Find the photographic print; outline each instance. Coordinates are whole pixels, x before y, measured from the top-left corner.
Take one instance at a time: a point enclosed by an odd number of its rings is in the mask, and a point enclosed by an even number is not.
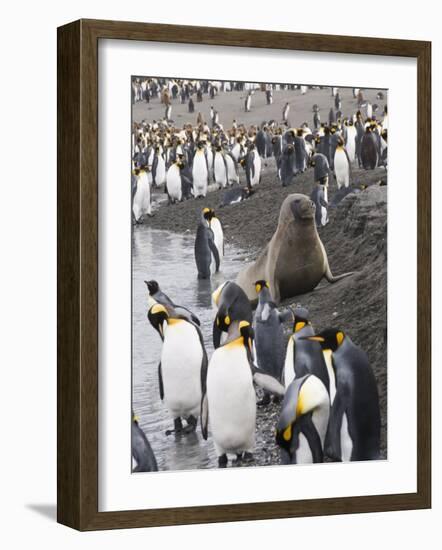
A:
[[[136,75],[131,78],[132,134],[130,166],[132,242],[132,407],[132,472],[145,472],[378,460],[387,459],[387,258],[388,90],[295,83],[259,83]]]

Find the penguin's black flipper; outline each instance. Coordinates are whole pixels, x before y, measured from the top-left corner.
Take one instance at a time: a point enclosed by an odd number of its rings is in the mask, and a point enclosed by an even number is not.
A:
[[[161,361],[158,366],[158,373],[159,387],[160,399],[163,400],[164,398],[164,389],[162,377],[162,374]]]
[[[330,413],[329,424],[325,442],[325,454],[331,459],[335,461],[342,461],[341,446],[341,429],[343,417],[345,410],[345,404],[340,392],[336,394]]]
[[[149,443],[143,431],[139,426],[137,421],[133,418],[131,432],[132,448],[132,455],[138,465],[132,470],[135,472],[141,472],[158,471],[158,467],[155,456]]]
[[[216,317],[213,324],[213,333],[212,333],[214,349],[216,349],[220,347],[221,341],[221,334],[222,332],[216,322]]]
[[[151,171],[152,175],[152,182],[156,187],[156,174],[158,163],[158,155],[155,155],[154,158]]]
[[[302,417],[301,426],[301,431],[307,439],[312,455],[313,459],[313,463],[320,463],[324,462],[324,455],[320,437],[313,423],[311,413]]]
[[[203,438],[206,440],[208,439],[208,415],[209,417],[208,408],[208,402],[207,395],[208,394],[204,393],[201,403],[201,430]]]

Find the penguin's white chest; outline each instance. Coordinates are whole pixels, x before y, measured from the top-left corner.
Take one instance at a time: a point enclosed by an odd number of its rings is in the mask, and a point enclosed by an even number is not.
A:
[[[214,241],[219,253],[220,258],[222,258],[224,254],[224,242],[223,231],[222,226],[218,218],[214,217],[216,218],[212,218],[210,225],[214,235]]]
[[[239,160],[241,151],[241,147],[239,143],[236,143],[233,147],[231,152],[237,162]]]
[[[169,196],[173,199],[177,200],[181,200],[182,193],[181,176],[179,169],[176,165],[172,165],[169,169],[167,173],[167,179],[166,183]]]
[[[295,376],[294,367],[294,347],[293,336],[290,336],[287,347],[285,362],[284,371],[284,383],[286,389],[293,380]]]
[[[224,162],[224,159],[221,153],[216,152],[214,162],[214,174],[216,183],[220,186],[225,187],[227,183],[227,179],[226,166]]]
[[[356,130],[353,126],[349,126],[347,129],[347,140],[346,147],[347,153],[349,157],[350,162],[354,162],[355,158],[355,154],[356,144],[355,140],[356,136]]]
[[[336,392],[336,378],[334,370],[332,363],[332,352],[329,350],[323,350],[323,354],[326,365],[329,378],[329,387],[330,403],[333,404],[335,398]]]
[[[335,154],[334,161],[334,165],[338,189],[344,185],[345,187],[349,187],[349,166],[348,162],[347,157],[343,149],[337,148]]]
[[[173,324],[165,325],[165,336],[161,356],[161,366],[165,403],[173,419],[180,416],[185,418],[192,414],[196,418],[199,414],[201,399],[201,368],[203,352],[198,334],[195,328],[192,324],[182,320],[172,320],[168,322]]]
[[[353,443],[349,433],[348,425],[348,421],[347,414],[344,412],[342,420],[340,436],[341,442],[341,458],[343,462],[347,462],[351,461],[351,459],[353,448]]]
[[[157,186],[159,186],[165,183],[166,181],[166,170],[164,158],[160,155],[158,157],[158,161],[156,169],[155,181]]]
[[[192,171],[193,179],[193,184],[197,194],[196,196],[200,194],[204,194],[204,197],[207,190],[207,180],[208,176],[206,160],[205,156],[203,152],[197,152],[194,158]]]
[[[226,159],[227,168],[228,176],[228,182],[231,183],[239,183],[239,179],[238,175],[236,171],[234,162],[230,155],[226,155],[225,159]]]
[[[261,166],[261,161],[260,156],[256,153],[255,152],[253,161],[254,165],[254,175],[251,181],[253,187],[254,186],[258,184],[260,180]]]
[[[237,453],[245,451],[252,452],[255,444],[256,400],[251,371],[244,346],[231,343],[217,349],[214,353],[209,364],[207,379],[207,392],[210,428],[219,455],[226,453]]]
[[[145,214],[151,214],[151,205],[150,188],[149,181],[146,171],[138,175],[136,192],[133,201],[133,210],[134,216],[137,222]]]

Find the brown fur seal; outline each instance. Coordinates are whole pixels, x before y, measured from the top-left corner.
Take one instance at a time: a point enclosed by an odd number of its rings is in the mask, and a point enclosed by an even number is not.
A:
[[[315,205],[308,197],[302,194],[290,194],[284,201],[281,207],[277,229],[270,241],[255,262],[244,268],[239,274],[236,280],[237,284],[242,287],[251,301],[255,302],[258,298],[255,288],[255,281],[264,280],[268,281],[273,299],[277,304],[281,301],[313,290],[324,276],[331,284],[353,273],[347,273],[334,277],[329,266],[326,252],[317,232],[315,221]]]

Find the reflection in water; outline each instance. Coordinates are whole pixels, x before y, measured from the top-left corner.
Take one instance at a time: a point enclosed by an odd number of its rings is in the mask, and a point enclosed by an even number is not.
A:
[[[213,352],[212,337],[212,326],[214,314],[211,301],[211,294],[223,281],[236,278],[241,264],[233,260],[240,255],[233,247],[226,245],[226,254],[221,265],[221,271],[213,276],[211,280],[198,280],[193,251],[194,236],[189,234],[182,235],[151,229],[147,226],[134,227],[132,257],[132,297],[133,303],[132,324],[132,376],[133,410],[139,418],[139,424],[146,434],[154,451],[160,470],[178,470],[216,467],[217,463],[215,451],[211,439],[204,441],[201,435],[199,422],[196,433],[182,436],[166,436],[164,431],[173,427],[173,422],[159,396],[158,377],[158,366],[161,349],[160,337],[147,320],[147,290],[143,280],[156,279],[161,289],[179,304],[186,306],[200,318],[203,336],[209,358]]]

